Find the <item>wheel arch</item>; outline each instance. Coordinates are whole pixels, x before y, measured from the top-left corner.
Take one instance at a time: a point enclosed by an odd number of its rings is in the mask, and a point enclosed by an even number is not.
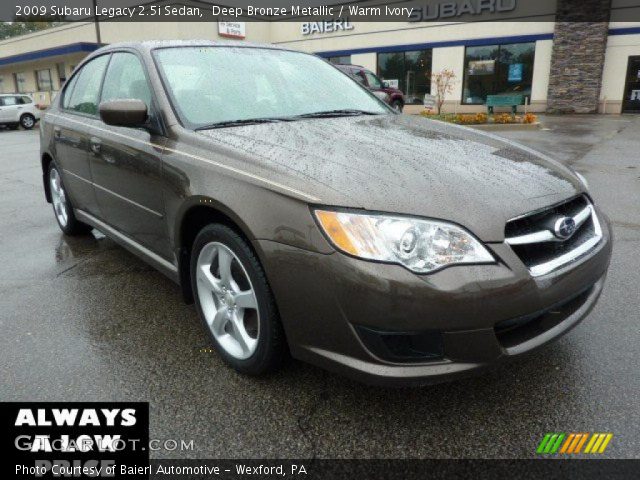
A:
[[[256,254],[262,264],[262,252],[256,247],[255,238],[248,227],[233,210],[213,199],[203,196],[191,197],[181,208],[177,216],[174,228],[174,244],[178,261],[178,272],[184,300],[188,303],[193,303],[193,289],[191,283],[190,266],[191,248],[198,233],[206,226],[213,223],[222,224],[232,229],[245,238]]]
[[[52,162],[54,162],[53,158],[48,152],[44,152],[41,157],[42,174],[42,178],[44,187],[46,201],[50,203],[52,202],[51,195],[50,187],[48,179],[48,171],[50,166]]]

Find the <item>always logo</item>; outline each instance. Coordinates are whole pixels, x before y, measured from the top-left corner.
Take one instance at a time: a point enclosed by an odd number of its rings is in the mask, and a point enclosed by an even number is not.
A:
[[[55,408],[49,409],[36,409],[34,415],[34,410],[29,408],[19,410],[15,424],[17,426],[90,426],[115,426],[118,422],[122,426],[132,426],[136,424],[136,410],[131,408],[123,409],[97,409],[93,408],[85,409],[59,409]]]
[[[113,469],[114,465],[123,463],[143,465],[149,464],[149,452],[148,403],[2,403],[0,409],[2,436],[2,448],[5,453],[4,462],[11,476],[34,474],[61,476],[117,476]]]

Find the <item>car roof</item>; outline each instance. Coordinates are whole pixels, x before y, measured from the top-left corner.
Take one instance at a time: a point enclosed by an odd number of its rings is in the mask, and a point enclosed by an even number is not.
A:
[[[121,42],[110,44],[99,49],[94,53],[101,53],[124,48],[132,48],[140,51],[149,52],[154,49],[159,48],[186,47],[232,47],[255,48],[259,48],[288,51],[296,51],[294,50],[271,44],[232,40],[215,41],[202,39],[202,40],[194,39],[196,40],[149,40],[137,42]]]

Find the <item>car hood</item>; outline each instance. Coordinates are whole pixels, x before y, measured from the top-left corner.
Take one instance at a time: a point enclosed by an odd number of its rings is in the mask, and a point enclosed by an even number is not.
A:
[[[201,135],[225,150],[230,160],[273,181],[296,189],[317,200],[317,204],[421,216],[451,221],[466,227],[485,241],[503,241],[506,220],[553,204],[584,191],[582,184],[570,170],[542,154],[520,145],[472,129],[407,115],[368,116],[311,119],[199,131]]]

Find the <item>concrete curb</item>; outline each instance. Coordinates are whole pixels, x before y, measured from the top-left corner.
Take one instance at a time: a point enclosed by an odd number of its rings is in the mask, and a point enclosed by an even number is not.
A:
[[[494,123],[474,125],[467,125],[470,127],[475,128],[480,130],[495,131],[505,131],[528,130],[537,130],[543,127],[540,122],[533,122],[535,123],[527,124],[518,123],[510,124],[498,124]]]

